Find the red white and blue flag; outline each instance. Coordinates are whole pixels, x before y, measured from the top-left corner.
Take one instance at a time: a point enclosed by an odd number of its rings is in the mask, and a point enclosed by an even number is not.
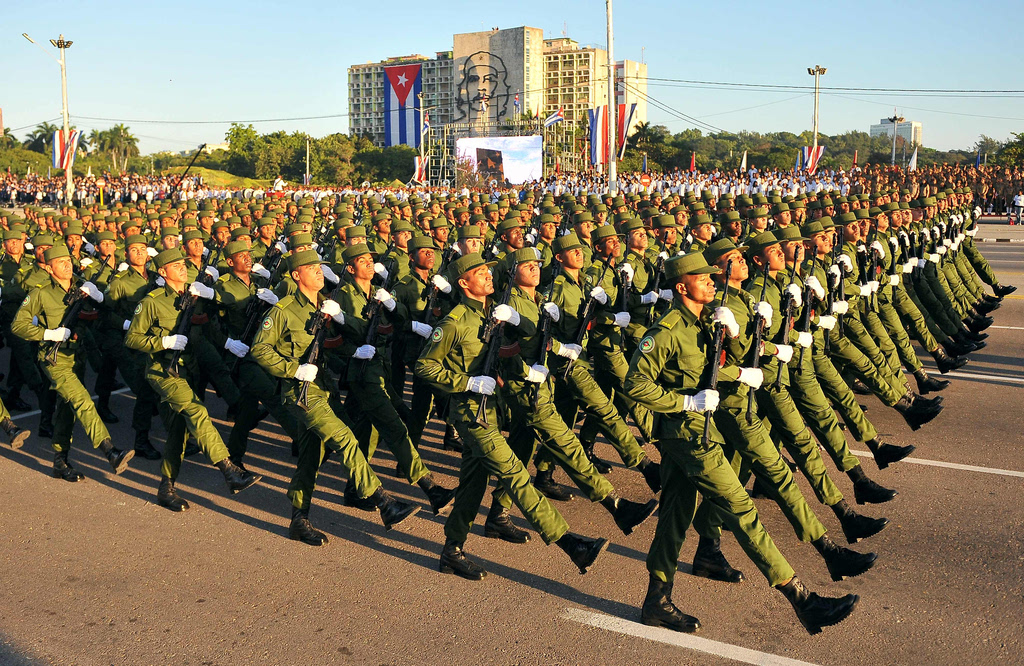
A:
[[[590,162],[592,166],[604,165],[608,162],[609,149],[608,142],[608,119],[607,106],[601,106],[595,109],[588,109],[590,153]]]
[[[414,159],[415,174],[414,172],[413,180],[419,183],[426,183],[427,177],[427,172],[428,156],[416,156]]]
[[[76,130],[70,130],[70,135],[66,140],[63,130],[58,130],[54,132],[52,141],[53,147],[53,168],[62,169],[66,170],[73,166],[75,156],[82,131]]]
[[[802,147],[801,156],[803,167],[808,174],[814,174],[816,170],[818,163],[824,152],[824,146],[810,147]]]
[[[419,147],[421,136],[419,121],[420,100],[419,95],[422,90],[422,66],[418,64],[384,67],[384,146],[406,145]]]
[[[513,103],[516,116],[518,117],[521,112],[520,102],[518,93],[515,94]]]
[[[556,112],[553,113],[545,119],[544,124],[545,128],[553,126],[555,124],[564,120],[564,112],[563,108],[559,108]],[[538,110],[538,118],[539,116],[539,108]]]
[[[617,121],[618,121],[617,132],[618,154],[620,159],[624,158],[627,141],[627,135],[636,112],[637,103],[633,103],[628,105],[619,103]]]

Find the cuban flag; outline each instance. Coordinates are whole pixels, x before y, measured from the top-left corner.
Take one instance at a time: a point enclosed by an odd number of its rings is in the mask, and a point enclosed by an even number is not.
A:
[[[384,146],[407,145],[419,148],[421,133],[418,126],[420,103],[419,95],[422,90],[422,64],[410,64],[384,67]]]
[[[429,116],[427,112],[424,112],[423,116],[423,120],[422,131],[424,133],[428,132],[430,128],[429,121]]]
[[[553,113],[545,119],[544,124],[545,128],[553,126],[555,124],[564,120],[564,112],[563,108],[559,108],[556,112]],[[538,118],[539,116],[539,108],[538,110]]]
[[[73,166],[75,156],[81,135],[81,131],[77,130],[71,130],[69,138],[65,139],[63,130],[58,130],[54,132],[52,140],[53,156],[53,160],[52,164],[53,168],[67,170]]]
[[[517,118],[521,112],[520,102],[518,92],[514,97],[514,102],[513,100],[515,114],[516,114]]]
[[[802,150],[802,161],[807,173],[812,175],[815,173],[818,163],[824,152],[824,146],[810,147],[805,146]]]
[[[628,104],[618,104],[618,114],[617,118],[618,122],[617,129],[618,154],[620,159],[625,158],[625,151],[627,143],[627,135],[635,115],[637,103]]]
[[[608,119],[607,106],[601,106],[595,109],[588,109],[589,126],[590,160],[592,167],[608,163],[608,134],[607,125]]]
[[[427,172],[428,156],[414,156],[414,163],[415,171],[413,180],[419,183],[425,183],[427,178]]]

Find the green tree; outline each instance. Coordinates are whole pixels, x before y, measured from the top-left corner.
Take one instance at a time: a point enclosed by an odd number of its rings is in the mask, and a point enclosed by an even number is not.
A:
[[[31,132],[23,143],[23,147],[34,152],[45,153],[48,151],[54,132],[58,130],[58,127],[48,122],[45,122],[40,124]]]

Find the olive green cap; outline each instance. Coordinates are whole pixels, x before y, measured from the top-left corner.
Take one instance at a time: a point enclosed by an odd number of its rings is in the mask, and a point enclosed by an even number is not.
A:
[[[700,274],[715,274],[721,272],[719,268],[708,264],[702,252],[692,252],[683,255],[670,258],[665,264],[665,270],[664,274],[666,279],[673,280],[685,275]]]
[[[67,246],[62,243],[60,244],[56,244],[44,251],[44,261],[49,262],[60,257],[71,256]]]
[[[410,254],[421,249],[438,249],[432,237],[425,235],[416,235],[408,241],[408,250]]]
[[[474,224],[470,224],[459,228],[458,231],[458,240],[464,240],[472,238],[483,238],[483,234],[478,226]]]
[[[577,248],[581,248],[583,245],[575,231],[570,233],[557,238],[552,243],[552,250],[555,254],[565,251]]]
[[[738,250],[742,252],[748,248],[744,245],[738,246],[730,239],[726,238],[722,238],[712,243],[703,251],[705,259],[711,265],[720,258],[731,251]]]
[[[753,256],[758,254],[768,247],[782,242],[775,234],[770,231],[764,231],[752,237],[747,240],[748,246],[748,255]]]
[[[809,239],[804,235],[802,235],[802,230],[795,225],[789,225],[787,227],[775,230],[774,233],[780,242],[801,241]]]
[[[302,266],[322,263],[320,256],[313,249],[294,252],[288,256],[288,268],[290,272]]]
[[[494,261],[489,263],[484,260],[481,254],[477,252],[466,255],[454,261],[449,269],[449,275],[457,279],[468,272],[483,265],[493,265]]]
[[[156,268],[161,268],[171,263],[184,260],[185,258],[179,248],[174,248],[165,250],[157,254],[153,259],[154,264]]]
[[[225,251],[224,253],[226,257],[231,257],[241,252],[249,251],[250,248],[242,241],[236,240],[228,243],[225,247]]]
[[[359,243],[346,247],[342,254],[342,261],[347,264],[358,257],[367,254],[374,254],[372,249],[367,243]]]

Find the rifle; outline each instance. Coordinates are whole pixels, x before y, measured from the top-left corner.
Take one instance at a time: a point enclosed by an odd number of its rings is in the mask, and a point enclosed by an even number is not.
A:
[[[365,307],[364,315],[368,322],[367,334],[364,344],[375,344],[378,332],[379,322],[382,306],[381,302],[376,300],[372,292]],[[396,275],[397,271],[392,268],[388,273],[388,277],[383,282],[380,288],[388,290],[392,281]],[[395,246],[393,237],[385,253],[381,258],[380,264],[386,260]],[[361,359],[358,376],[362,377],[368,364],[368,359]],[[335,291],[336,292],[340,287],[340,282]]]
[[[790,279],[787,285],[787,290],[784,290],[785,306],[782,310],[783,317],[782,340],[787,342],[789,333],[792,327],[793,305],[793,298],[788,292],[788,286],[795,284],[796,270],[795,262],[790,274]],[[781,389],[781,380],[782,374],[780,370],[772,387],[777,391]]]
[[[187,174],[194,164],[198,157],[198,156],[202,154],[207,145],[206,143],[199,146],[191,161],[190,162],[172,187],[166,198],[173,201],[173,197],[175,193]]]
[[[496,320],[492,315],[486,323],[481,337],[483,344],[488,345],[482,375],[487,376],[493,376],[500,348],[501,333],[504,323]],[[511,294],[518,262],[510,261],[509,273],[506,277],[506,284],[499,300],[492,308],[491,313],[497,304],[507,304]],[[482,394],[475,419],[476,424],[482,426],[488,426],[486,415],[487,396]]]
[[[433,317],[439,316],[440,312],[437,306],[437,302],[440,296],[440,290],[437,286],[432,284],[430,292],[427,299],[427,303],[424,310],[423,323],[427,325],[431,325]],[[454,254],[455,246],[451,244],[445,251],[438,269],[437,274],[443,272]]]
[[[66,309],[59,326],[71,330],[78,319],[88,297],[80,288],[82,281],[74,280],[69,290],[65,295],[63,301]],[[51,366],[56,365],[59,351],[65,341],[56,341],[51,343],[50,348],[45,357],[47,364]]]
[[[714,341],[714,354],[712,360],[711,375],[709,379],[708,390],[717,390],[718,376],[725,335],[724,327],[720,324],[716,324],[713,335]],[[728,286],[731,275],[732,267],[732,260],[728,260],[726,268],[724,286],[718,307],[723,307],[728,290]],[[708,445],[710,434],[711,417],[708,413],[705,417],[702,439],[702,446],[706,447]]]
[[[251,342],[254,337],[257,327],[263,318],[267,308],[267,304],[254,294],[250,298],[246,308],[246,323],[239,340],[249,346],[251,346]],[[242,358],[236,356],[233,361],[230,373],[232,376],[236,376]]]
[[[809,332],[810,326],[810,320],[812,309],[812,304],[811,299],[813,295],[813,291],[807,286],[805,280],[804,301],[804,312],[801,332]],[[798,359],[798,363],[796,370],[796,374],[802,374],[802,363],[805,355],[806,347],[801,347]],[[812,260],[812,264],[808,276],[812,275],[816,266],[817,259],[816,255]]]
[[[177,309],[181,312],[178,326],[175,331],[175,335],[187,336],[191,328],[193,312],[200,297],[192,295],[187,285],[185,289],[178,297]],[[180,378],[180,358],[183,350],[175,350],[166,369],[169,375],[176,378]],[[199,270],[197,280],[205,285],[210,286],[209,282],[213,278],[206,273],[206,269],[210,264],[214,254],[212,249],[206,256],[202,265]]]
[[[303,360],[303,364],[317,364],[326,338],[330,317],[320,311],[319,306],[312,312],[306,327],[307,332],[313,336],[313,340],[307,350]],[[308,393],[310,382],[305,380],[301,385],[296,403],[298,407],[304,411],[308,411]]]
[[[759,360],[761,352],[760,349],[763,341],[765,320],[758,312],[755,316],[754,346],[754,354],[752,362],[752,368],[758,368],[760,364]],[[746,417],[748,424],[752,424],[755,407],[755,399],[754,390],[748,392],[747,416]],[[761,302],[765,300],[768,281],[771,279],[766,266],[763,278],[763,282],[759,302]],[[779,373],[781,376],[781,365],[780,363]]]
[[[589,327],[590,318],[593,313],[594,304],[597,300],[589,296],[580,318],[580,324],[574,339],[574,344],[581,346],[584,337]],[[610,261],[604,261],[604,266],[594,286],[600,286],[610,265]],[[568,380],[572,365],[572,359],[568,359],[563,375],[563,380]]]
[[[866,244],[868,253],[868,267],[867,282],[875,281],[878,276],[879,267],[878,263],[879,259],[876,252],[871,245],[877,240],[877,228],[873,227],[870,232]],[[868,297],[869,308],[873,311],[877,308],[877,290]]]
[[[540,332],[541,336],[541,345],[539,354],[536,364],[543,365],[547,365],[547,356],[551,345],[552,325],[552,319],[542,307],[541,312]],[[554,285],[554,281],[561,269],[560,262],[556,267],[547,290],[542,296],[541,303],[549,302]],[[539,406],[540,387],[538,385],[531,402],[532,409],[536,411]]]
[[[655,274],[655,278],[653,284],[653,290],[656,294],[659,293],[661,280],[664,274],[666,259],[664,255],[668,253],[664,239],[659,239],[658,244],[660,249],[658,259],[656,263]],[[646,326],[650,327],[653,323],[655,316],[657,301],[651,305],[645,321]]]

